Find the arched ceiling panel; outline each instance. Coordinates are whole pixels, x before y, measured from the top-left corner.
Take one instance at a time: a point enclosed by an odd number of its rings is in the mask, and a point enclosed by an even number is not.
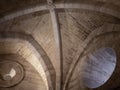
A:
[[[41,50],[43,49],[38,46],[40,45],[36,45],[38,44],[28,36],[24,36],[23,34],[22,38],[21,35],[18,33],[17,35],[17,33],[12,35],[12,32],[11,34],[5,33],[4,34],[4,35],[1,35],[1,38],[14,38],[12,39],[14,40],[9,41],[10,40],[8,39],[9,42],[10,42],[14,41],[15,37],[18,39],[17,41],[16,39],[17,43],[19,42],[19,43],[21,42],[23,46],[24,44],[23,48],[22,46],[18,49],[17,47],[16,49],[18,50],[17,53],[21,55],[37,69],[35,70],[39,70],[38,71],[42,76],[44,78],[43,80],[45,81],[48,88],[53,88],[52,84],[54,83],[50,80],[54,79],[55,81],[55,72],[52,66],[51,64],[50,66],[50,61],[48,61],[48,59],[43,50]],[[2,49],[5,53],[6,50],[6,53],[13,52],[14,52],[16,45],[15,42],[13,44],[9,44],[10,43],[5,44],[4,42],[7,41],[7,40],[2,40],[1,49],[2,47],[1,51]],[[20,36],[21,38],[22,39],[29,38],[28,40],[29,42],[27,42],[19,41]],[[48,85],[49,83],[50,84],[49,86],[51,87],[48,87]],[[14,45],[13,46],[9,47],[11,46],[10,45]],[[29,44],[30,41],[31,44]],[[20,43],[19,47],[21,45]],[[2,34],[3,34],[3,32],[1,33]],[[6,46],[8,45],[9,45],[10,46]],[[50,78],[45,78],[48,77]],[[9,49],[10,47],[11,49]],[[31,50],[32,48],[32,52]],[[36,51],[37,49],[37,53]],[[1,53],[3,53],[2,51]],[[4,50],[5,48],[5,51]]]
[[[59,19],[61,31],[62,39],[63,58],[63,64],[64,78],[66,78],[66,76],[68,73],[68,72],[70,69],[71,64],[79,58],[79,56],[82,52],[84,48],[87,44],[86,42],[88,38],[88,37],[92,32],[96,31],[97,32],[99,28],[100,30],[98,31],[109,31],[115,29],[113,27],[119,26],[120,22],[120,20],[119,19],[109,15],[101,13],[82,10],[75,10],[77,11],[71,10],[65,10],[64,14],[63,11],[59,12]],[[109,28],[110,25],[112,27],[110,28]],[[94,35],[96,34],[95,32]]]
[[[33,48],[34,52],[31,50],[30,51],[30,47],[33,47],[31,46],[25,42],[20,40],[8,39],[7,40],[3,39],[1,40],[0,41],[0,46],[1,50],[0,48],[0,54],[16,54],[20,55],[24,58],[25,58],[26,61],[30,63],[30,64],[34,66],[34,67],[39,73],[42,77],[44,81],[46,84],[47,85],[46,77],[45,74],[45,70],[44,72],[43,68],[40,63],[38,59],[37,52],[35,56],[35,52],[34,54],[35,50]]]
[[[7,23],[5,22],[6,23],[1,23],[1,25],[0,30],[3,31],[8,31],[17,32],[29,34],[39,43],[46,52],[49,58],[51,59],[52,63],[56,63],[54,64],[52,65],[56,65],[54,67],[58,70],[55,71],[58,71],[59,67],[58,69],[58,65],[55,64],[59,63],[58,62],[57,58],[55,54],[57,53],[56,51],[55,38],[53,34],[54,34],[51,21],[50,16],[48,13],[49,12],[37,12],[35,13],[23,16],[20,17],[12,20]]]
[[[116,30],[118,31],[120,22],[120,15],[119,0],[90,0],[92,1],[84,0],[53,0],[53,2],[47,4],[47,1],[40,0],[31,0],[28,2],[27,0],[19,1],[13,0],[8,1],[7,0],[3,1],[0,1],[3,5],[1,5],[0,16],[0,22],[1,28],[0,26],[0,31],[2,31],[0,37],[6,37],[6,32],[9,38],[11,35],[13,39],[17,37],[23,39],[29,39],[28,41],[30,42],[41,55],[41,56],[46,64],[47,68],[49,69],[51,73],[50,74],[53,81],[52,82],[49,87],[55,86],[55,82],[57,83],[56,86],[60,89],[59,87],[63,87],[65,86],[64,90],[65,90],[67,85],[69,84],[68,90],[78,90],[80,89],[79,85],[75,85],[80,81],[75,79],[79,78],[77,77],[78,73],[75,72],[72,76],[72,72],[73,72],[79,57],[91,39],[92,38],[100,32]],[[36,53],[33,53],[26,47],[21,47],[22,50],[18,49],[20,47],[15,46],[14,50],[14,54],[18,50],[19,50],[19,54],[20,54],[25,57],[29,57],[26,59],[32,59],[30,60],[35,59],[35,56],[31,57],[32,53],[34,55]],[[61,78],[62,82],[54,77],[55,73],[56,72],[57,77]],[[3,52],[12,51],[12,49],[6,49],[1,51]],[[58,53],[62,54],[60,58],[57,55]],[[11,32],[16,32],[16,34],[11,34]],[[18,34],[19,33],[23,34],[22,37]],[[28,37],[24,36],[24,33],[28,35]],[[62,36],[56,37],[56,36],[56,34]],[[55,34],[54,31],[59,31]],[[50,14],[48,14],[48,11],[50,11]],[[56,44],[56,38],[58,40]],[[59,86],[59,83],[61,83],[61,86]],[[61,44],[61,39],[62,41],[62,47]],[[45,71],[47,72],[49,76],[49,72]],[[59,19],[58,21],[55,19]],[[5,33],[2,32],[5,31]],[[3,41],[2,44],[4,44]],[[41,48],[39,46],[40,44]],[[62,9],[63,11],[60,10]],[[45,11],[48,10],[47,12]],[[44,12],[39,12],[42,11]],[[58,13],[58,18],[57,16]],[[12,45],[14,44],[9,44]],[[61,69],[60,67],[61,64]],[[62,85],[65,84],[64,86]]]
[[[118,46],[119,48],[119,42],[118,42],[120,37],[119,35],[119,31],[112,31],[110,32],[106,32],[102,33],[99,35],[97,36],[96,34],[96,37],[93,37],[95,38],[91,40],[85,49],[84,48],[83,54],[80,55],[79,60],[79,62],[78,60],[79,64],[77,63],[75,66],[77,65],[76,69],[75,67],[73,74],[72,72],[72,77],[69,81],[68,89],[71,90],[75,90],[73,89],[80,90],[78,89],[87,90],[93,90],[89,88],[88,88],[83,85],[83,83],[81,83],[80,76],[80,74],[83,72],[80,72],[80,69],[83,69],[80,67],[84,64],[82,64],[82,60],[86,59],[83,57],[88,55],[86,54],[89,54],[95,51],[100,48],[109,47],[113,48],[115,50],[116,54],[117,63],[118,65],[117,65],[115,70],[112,76],[105,84],[100,87],[93,89],[96,90],[107,90],[105,89],[115,90],[113,89],[119,87],[118,82],[119,84],[119,80],[116,78],[119,78],[118,72],[119,72],[119,51]]]
[[[15,68],[16,71],[17,69],[15,77],[9,82],[7,81],[5,82],[4,80],[2,83],[0,78],[0,83],[7,86],[7,85],[10,87],[5,88],[1,86],[3,85],[0,85],[0,90],[14,90],[12,89],[18,90],[20,89],[25,90],[29,90],[27,89],[31,90],[35,90],[33,89],[38,90],[47,90],[46,86],[42,78],[39,74],[38,71],[36,71],[35,67],[29,63],[29,62],[24,59],[26,58],[21,57],[21,55],[14,54],[10,53],[12,54],[0,54],[0,63],[3,63],[6,67],[3,66],[2,68],[4,69],[3,73],[4,72],[11,68],[11,67]],[[19,76],[20,78],[19,74],[20,76],[22,72],[23,73],[23,77],[21,81],[17,83],[16,82],[18,79]],[[18,71],[19,69],[18,65],[21,65],[21,68],[23,68],[23,72]],[[11,85],[13,84],[13,86],[11,86],[8,85],[11,83]],[[6,83],[3,83],[4,82]]]

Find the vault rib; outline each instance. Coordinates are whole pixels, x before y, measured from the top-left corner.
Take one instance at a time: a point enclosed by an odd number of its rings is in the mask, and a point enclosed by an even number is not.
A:
[[[62,45],[61,42],[60,28],[59,27],[57,14],[55,10],[55,5],[53,4],[53,0],[47,0],[48,8],[50,13],[52,25],[53,29],[55,42],[56,46],[56,52],[57,56],[56,54],[57,58],[56,56],[58,63],[58,69],[56,73],[56,90],[62,90],[61,86],[62,88],[62,83],[61,85],[62,81],[61,83],[62,79],[62,60],[61,59],[62,55],[61,57],[62,53],[61,48],[62,50],[61,45]]]
[[[98,6],[85,4],[80,4],[74,3],[64,4],[60,3],[58,4],[54,4],[55,8],[54,6],[54,9],[83,9],[92,11],[96,11],[100,12],[114,16],[118,18],[120,18],[120,12],[118,11],[113,10],[108,8]],[[22,10],[18,11],[14,13],[12,13],[8,15],[4,16],[0,19],[0,23],[5,22],[5,21],[13,19],[20,16],[32,13],[39,11],[42,11],[49,10],[49,7],[46,7],[49,5],[39,5],[37,6],[36,6]]]
[[[49,58],[44,50],[41,46],[39,43],[38,45],[38,43],[31,35],[17,32],[12,32],[6,31],[8,32],[4,31],[0,31],[0,39],[8,39],[6,38],[14,39],[18,39],[26,41],[30,43],[36,50],[39,54],[40,56],[43,60],[40,61],[43,68],[47,77],[48,87],[49,85],[48,90],[55,90],[53,89],[54,81],[56,78],[55,74],[55,70]],[[53,76],[54,78],[55,79],[52,78]]]

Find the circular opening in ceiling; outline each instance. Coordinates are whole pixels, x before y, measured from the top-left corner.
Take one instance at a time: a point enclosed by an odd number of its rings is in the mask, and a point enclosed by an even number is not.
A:
[[[111,76],[115,68],[116,64],[116,55],[115,51],[111,48],[107,48],[109,47],[105,48],[102,48],[98,50],[91,54],[87,55],[85,59],[83,60],[82,65],[82,81],[85,86],[89,88],[97,88],[101,86],[106,83]]]
[[[0,87],[4,88],[9,87],[11,87],[18,84],[19,83],[23,80],[24,74],[23,66],[17,62],[10,60],[12,61],[3,60],[5,61],[0,61]]]

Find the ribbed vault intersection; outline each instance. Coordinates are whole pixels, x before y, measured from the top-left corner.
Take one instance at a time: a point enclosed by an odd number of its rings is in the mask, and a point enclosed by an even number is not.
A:
[[[43,79],[35,82],[32,78],[30,82],[40,83],[47,88],[40,88],[39,86],[35,86],[31,87],[31,90],[70,90],[77,90],[81,89],[86,90],[92,90],[84,85],[81,86],[80,73],[80,69],[82,62],[82,58],[88,55],[94,51],[100,48],[105,47],[109,47],[114,48],[117,56],[119,55],[119,49],[117,50],[119,44],[118,40],[120,36],[114,33],[119,33],[120,23],[120,15],[119,4],[120,4],[119,0],[114,1],[112,0],[101,1],[99,0],[93,0],[90,2],[87,0],[78,0],[74,1],[70,0],[63,1],[55,0],[54,1],[50,0],[44,1],[40,0],[30,0],[28,3],[26,0],[20,1],[15,0],[15,2],[10,0],[8,4],[6,1],[0,1],[1,5],[0,16],[1,16],[0,21],[0,42],[1,46],[0,53],[4,56],[3,54],[16,54],[22,56],[26,62],[30,63],[31,71],[33,67],[34,71],[38,73],[34,73]],[[100,88],[96,88],[96,90],[104,90],[118,87],[119,80],[113,78],[119,77],[119,64],[114,71],[112,78],[111,76],[111,81],[107,83]],[[31,73],[26,75],[26,79],[29,79],[29,75],[35,77]],[[12,87],[11,88],[15,88],[15,90],[18,90],[19,83],[18,86]],[[115,86],[113,82],[115,79],[116,84]],[[98,39],[99,42],[93,41]],[[27,87],[24,89],[24,85],[23,89],[27,90]],[[6,88],[0,88],[4,90]],[[103,35],[106,36],[107,37],[103,37]],[[9,56],[6,55],[5,57]],[[4,6],[9,6],[7,7]],[[26,72],[28,71],[23,71]],[[35,83],[30,83],[33,84]]]

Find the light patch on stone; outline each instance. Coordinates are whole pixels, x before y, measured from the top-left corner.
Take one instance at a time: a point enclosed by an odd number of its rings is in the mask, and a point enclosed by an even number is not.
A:
[[[81,72],[80,76],[81,74],[82,83],[89,88],[96,88],[101,86],[106,83],[113,73],[114,70],[116,66],[116,55],[115,51],[111,48],[107,48],[109,47],[105,48],[102,48],[98,50],[91,54],[88,54],[84,60],[83,61],[81,67]]]

